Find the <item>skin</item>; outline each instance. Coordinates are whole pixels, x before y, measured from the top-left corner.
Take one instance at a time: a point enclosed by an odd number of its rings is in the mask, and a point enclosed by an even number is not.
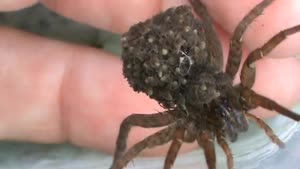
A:
[[[67,141],[80,146],[89,147],[110,153],[114,151],[115,141],[121,121],[131,113],[152,113],[161,109],[154,100],[150,100],[146,95],[134,93],[122,76],[122,67],[120,59],[104,51],[88,47],[71,44],[49,39],[1,26],[0,33],[0,140],[9,140],[26,141],[42,143],[61,143]],[[44,0],[43,3],[56,12],[81,22],[118,33],[126,32],[130,25],[146,19],[171,6],[185,3],[185,0],[155,0],[149,1],[129,0],[125,1],[119,0],[110,1],[102,0],[92,0],[88,1],[82,0]],[[300,60],[293,57],[300,54],[299,44],[300,40],[300,33],[292,36],[272,52],[268,57],[280,58],[282,59],[263,59],[257,63],[257,76],[254,90],[277,101],[286,107],[290,107],[300,100]],[[276,0],[251,26],[247,31],[243,39],[245,43],[245,56],[250,51],[261,45],[273,35],[283,29],[299,24],[300,16],[300,0]],[[240,1],[237,8],[236,0],[203,0],[217,24],[224,48],[224,54],[227,55],[230,34],[241,19],[259,0],[250,0]],[[0,0],[0,11],[14,11],[35,4],[37,0]],[[146,130],[134,129],[129,140],[129,146],[142,138],[155,130]],[[261,117],[269,117],[271,113],[261,109],[257,109],[252,112]],[[145,152],[150,155],[167,151],[160,148]],[[186,151],[192,147],[184,147]]]

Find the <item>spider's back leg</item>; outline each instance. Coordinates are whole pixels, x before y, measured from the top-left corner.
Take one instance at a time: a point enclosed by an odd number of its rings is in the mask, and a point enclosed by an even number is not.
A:
[[[207,44],[207,48],[209,52],[211,61],[209,61],[215,64],[222,70],[223,66],[223,52],[220,40],[218,37],[217,33],[213,24],[214,23],[213,20],[210,16],[205,6],[198,0],[189,0],[194,10],[197,14],[201,18],[204,23],[203,25],[205,33]]]
[[[261,47],[257,49],[250,53],[245,62],[242,68],[241,75],[242,92],[243,97],[251,104],[255,107],[260,106],[266,109],[273,110],[285,116],[297,121],[300,121],[300,115],[297,114],[280,105],[274,101],[270,99],[260,95],[251,90],[252,87],[255,81],[255,62],[260,59],[261,59],[269,53],[278,45],[290,35],[300,32],[300,25],[296,25],[296,26],[286,29],[280,32],[274,36],[267,42]]]
[[[269,53],[278,45],[283,41],[290,35],[300,32],[300,25],[296,25],[296,26],[286,29],[282,31],[275,35],[261,47],[251,52],[244,63],[241,73],[241,82],[243,87],[252,88],[253,85],[255,81],[255,62],[260,59],[261,59]]]
[[[274,101],[270,99],[258,94],[252,90],[247,88],[243,88],[245,89],[242,89],[242,96],[247,100],[247,104],[254,108],[255,107],[259,106],[269,110],[273,110],[283,115],[296,121],[300,121],[300,115],[280,105]]]
[[[247,28],[254,20],[256,18],[262,13],[265,8],[271,4],[274,0],[263,0],[263,1],[254,7],[242,20],[235,29],[230,43],[228,59],[226,67],[226,73],[230,75],[233,79],[236,74],[239,68],[241,62],[242,54],[242,37],[244,33]]]

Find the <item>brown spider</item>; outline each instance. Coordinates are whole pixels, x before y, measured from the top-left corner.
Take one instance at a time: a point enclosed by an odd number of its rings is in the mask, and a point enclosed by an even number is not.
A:
[[[264,57],[274,48],[290,35],[300,31],[300,25],[282,31],[274,36],[261,47],[251,52],[243,65],[240,78],[241,84],[233,86],[233,80],[241,63],[242,51],[242,36],[250,23],[263,12],[263,10],[275,0],[264,0],[252,9],[242,20],[235,29],[230,45],[229,57],[225,71],[223,73],[223,55],[221,45],[213,25],[212,20],[203,4],[197,0],[189,0],[196,14],[202,17],[201,21],[196,20],[192,13],[191,7],[185,5],[169,9],[153,18],[137,24],[130,28],[129,32],[125,33],[122,39],[123,51],[122,55],[123,61],[123,72],[132,88],[138,92],[144,92],[150,97],[157,100],[167,111],[149,115],[143,114],[134,114],[129,116],[122,122],[116,145],[112,169],[121,169],[126,166],[128,162],[138,155],[142,150],[167,143],[172,142],[165,160],[164,169],[170,169],[175,161],[178,152],[183,142],[198,142],[199,146],[203,148],[207,164],[209,169],[216,169],[216,158],[214,145],[215,139],[226,154],[228,169],[233,169],[233,158],[231,150],[226,141],[226,137],[232,142],[236,141],[239,132],[245,132],[248,128],[248,119],[253,120],[262,128],[274,143],[281,147],[285,146],[283,142],[275,135],[270,127],[259,118],[247,112],[259,106],[270,110],[274,110],[281,114],[299,122],[300,116],[269,99],[256,93],[251,89],[255,80],[255,62]],[[149,136],[136,144],[125,153],[127,138],[132,126],[137,126],[146,128],[166,126],[167,127]]]

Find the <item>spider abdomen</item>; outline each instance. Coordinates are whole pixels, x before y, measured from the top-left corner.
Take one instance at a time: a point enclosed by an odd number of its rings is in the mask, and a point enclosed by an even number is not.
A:
[[[208,54],[206,48],[206,41],[201,22],[197,21],[196,20],[192,13],[192,9],[187,6],[181,6],[176,8],[172,8],[144,22],[136,24],[123,36],[122,41],[123,50],[122,54],[123,64],[123,72],[129,83],[134,90],[139,92],[143,92],[163,105],[168,108],[174,107],[182,96],[189,80],[191,70],[194,65],[204,64],[207,62]]]

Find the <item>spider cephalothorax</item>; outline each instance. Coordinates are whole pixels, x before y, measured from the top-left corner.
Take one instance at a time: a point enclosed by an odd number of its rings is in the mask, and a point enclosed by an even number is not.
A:
[[[241,79],[241,84],[233,86],[233,80],[241,61],[241,38],[248,25],[262,12],[264,8],[271,4],[275,0],[265,0],[256,6],[238,25],[231,40],[230,46],[229,57],[225,71],[223,73],[223,55],[221,45],[213,26],[212,21],[203,4],[196,0],[189,0],[195,11],[202,19],[198,20],[193,15],[191,6],[181,6],[172,8],[150,19],[132,26],[128,32],[123,35],[122,42],[123,50],[122,54],[124,75],[133,89],[138,92],[143,92],[160,103],[167,111],[149,115],[135,114],[128,117],[122,122],[117,142],[117,146],[112,167],[114,169],[121,169],[143,149],[163,144],[172,141],[164,166],[165,169],[171,168],[182,142],[190,142],[197,141],[204,151],[209,169],[216,169],[216,160],[214,148],[215,139],[226,153],[229,168],[233,169],[233,158],[229,147],[226,141],[226,136],[232,142],[237,141],[238,133],[248,130],[248,119],[254,120],[264,129],[273,142],[282,148],[283,144],[266,124],[262,120],[246,112],[258,106],[271,110],[275,110],[284,115],[298,121],[300,120],[300,116],[279,105],[273,101],[258,94],[251,90],[255,77],[255,70],[254,63],[268,53],[289,35],[300,31],[300,25],[284,30],[276,35],[262,47],[257,49],[251,53],[242,68]],[[131,126],[139,126],[144,128],[167,126],[166,128],[148,137],[136,144],[124,154],[126,147],[126,142]]]

